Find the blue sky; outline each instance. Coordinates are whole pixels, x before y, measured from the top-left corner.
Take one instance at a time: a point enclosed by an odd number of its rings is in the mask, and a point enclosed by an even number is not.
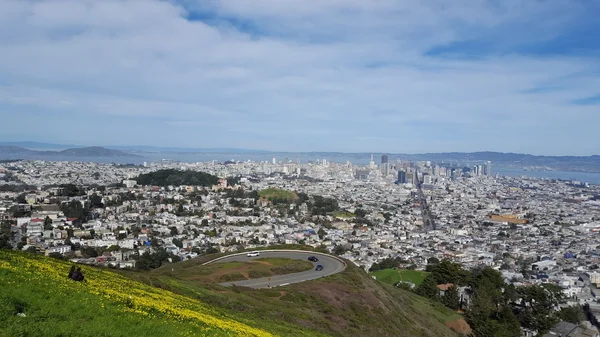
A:
[[[143,0],[3,0],[0,15],[0,141],[27,140],[86,145],[143,145],[189,147],[230,147],[285,151],[323,151],[407,153],[480,150],[556,155],[600,155],[600,40],[599,1],[590,0],[455,0],[451,1],[335,0],[185,0],[173,1]]]

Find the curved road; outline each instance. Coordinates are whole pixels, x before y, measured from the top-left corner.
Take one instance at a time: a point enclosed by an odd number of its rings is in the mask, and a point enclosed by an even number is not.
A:
[[[259,251],[261,255],[254,257],[248,257],[246,252],[227,256],[204,263],[203,265],[228,262],[247,262],[255,259],[266,258],[287,258],[308,261],[308,257],[313,256],[318,258],[319,262],[312,262],[313,268],[307,271],[296,273],[255,279],[221,283],[221,285],[230,286],[234,285],[255,288],[267,288],[302,282],[338,273],[344,270],[346,266],[344,262],[330,255],[315,252],[289,251],[268,251]],[[324,268],[320,271],[316,271],[315,267],[320,264]]]

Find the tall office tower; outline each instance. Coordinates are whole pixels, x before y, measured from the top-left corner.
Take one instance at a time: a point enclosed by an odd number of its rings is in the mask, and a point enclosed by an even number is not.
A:
[[[474,167],[473,165],[472,172],[472,176],[480,175],[479,174],[479,168],[476,164]]]
[[[388,156],[389,155],[385,154],[381,156],[381,164],[388,163]]]
[[[490,176],[492,175],[491,166],[491,161],[487,161],[485,167],[485,175]]]
[[[400,184],[405,184],[406,182],[406,172],[401,170],[399,170],[398,173],[397,183]]]
[[[370,169],[374,169],[375,167],[375,162],[373,157],[373,153],[371,156],[371,158],[369,164]]]
[[[432,184],[433,180],[432,176],[427,174],[426,173],[423,177],[423,183],[428,185]]]
[[[365,180],[368,179],[370,172],[369,170],[359,169],[358,168],[355,172],[355,179],[361,180]]]
[[[457,169],[456,171],[453,167],[449,172],[449,175],[453,181],[454,180],[457,178]]]
[[[389,163],[385,162],[386,163],[382,163],[380,169],[381,173],[385,178],[389,173],[390,166]]]
[[[327,167],[328,165],[328,163],[326,159],[323,159],[322,164],[323,167]]]
[[[272,160],[272,164],[275,165],[277,164],[276,158],[273,158]]]
[[[484,170],[483,165],[478,165],[478,175],[482,175],[484,174]]]
[[[443,177],[447,176],[447,172],[448,172],[446,167],[440,167],[439,170],[438,174]]]
[[[436,165],[435,164],[432,168],[432,174],[433,176],[437,176],[439,173],[439,167]]]

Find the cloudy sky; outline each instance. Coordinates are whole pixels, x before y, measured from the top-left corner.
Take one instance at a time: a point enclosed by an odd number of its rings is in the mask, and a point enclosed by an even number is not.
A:
[[[597,0],[202,0],[161,1],[155,0],[0,0],[0,141],[28,140],[85,145],[144,145],[190,147],[231,147],[283,151],[399,152],[404,153],[483,150],[558,155],[600,154],[600,6]]]

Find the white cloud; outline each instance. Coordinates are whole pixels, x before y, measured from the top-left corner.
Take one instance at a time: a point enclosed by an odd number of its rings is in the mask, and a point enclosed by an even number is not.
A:
[[[584,132],[563,132],[565,115],[600,122],[595,106],[571,106],[572,100],[597,94],[594,90],[600,86],[599,76],[586,73],[598,65],[595,60],[581,57],[538,57],[516,54],[475,59],[448,59],[423,56],[431,47],[459,40],[493,38],[500,44],[525,43],[533,38],[552,39],[582,11],[582,2],[556,2],[506,1],[495,7],[487,1],[429,2],[427,6],[391,1],[326,0],[310,2],[295,0],[242,0],[182,2],[105,0],[101,1],[5,1],[0,18],[0,107],[19,107],[43,113],[44,109],[107,116],[107,128],[121,116],[147,118],[146,123],[160,117],[148,132],[174,127],[186,129],[211,128],[211,132],[188,134],[189,141],[211,147],[224,146],[214,133],[220,131],[230,136],[225,145],[241,147],[255,136],[266,149],[280,150],[407,151],[494,150],[558,154],[557,149],[586,154],[597,150],[592,144],[573,149],[571,145],[589,141]],[[559,89],[526,94],[526,90],[549,85]],[[5,127],[12,128],[23,121],[14,115]],[[187,21],[195,15],[203,15],[204,20]],[[171,142],[181,141],[183,135],[176,134]],[[507,28],[514,34],[507,37]]]

